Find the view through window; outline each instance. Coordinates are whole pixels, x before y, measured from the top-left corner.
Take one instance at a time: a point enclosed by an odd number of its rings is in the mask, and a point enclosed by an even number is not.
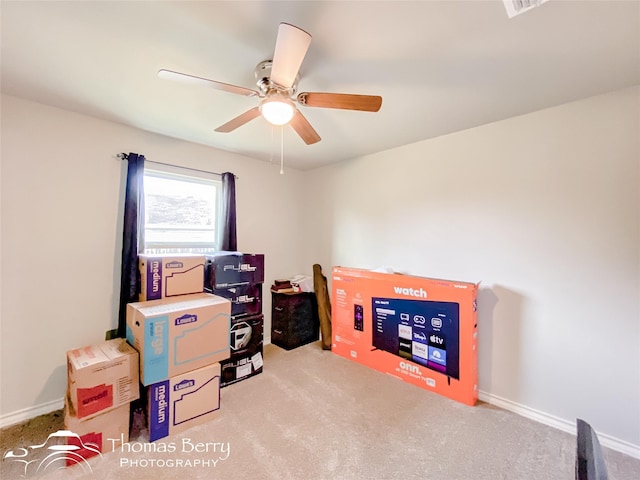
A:
[[[144,181],[145,211],[145,253],[151,254],[174,253],[205,253],[215,251],[220,215],[220,200],[221,182],[218,176],[204,174],[196,176],[175,173],[176,169],[151,169],[145,168]]]

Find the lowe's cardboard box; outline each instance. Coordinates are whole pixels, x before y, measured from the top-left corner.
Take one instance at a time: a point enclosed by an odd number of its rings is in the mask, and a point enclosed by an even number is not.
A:
[[[382,273],[334,266],[332,274],[332,352],[421,387],[469,405],[475,405],[478,397],[477,324],[476,300],[478,284],[395,274]]]
[[[140,354],[140,380],[143,385],[149,385],[197,368],[229,358],[230,300],[207,293],[201,293],[145,302],[131,303],[127,305],[127,324],[126,331],[127,341],[137,349]]]
[[[220,408],[220,363],[214,363],[198,369],[174,376],[166,380],[149,385],[147,395],[148,402],[147,409],[150,442],[184,431],[194,426],[208,422],[216,418]]]
[[[108,410],[130,402],[139,398],[139,356],[137,351],[133,348],[122,338],[117,338],[97,344],[67,351],[68,381],[68,387],[71,405],[78,419],[86,419]]]
[[[225,387],[229,385],[256,375],[263,371],[263,341],[264,319],[263,314],[249,316],[231,317],[230,344],[231,355],[229,359],[221,362],[222,378],[221,387]]]
[[[140,301],[154,300],[174,296],[203,292],[204,269],[205,259],[204,255],[186,254],[179,255],[139,255],[139,268],[141,276],[141,286]]]
[[[84,420],[79,420],[70,401],[69,394],[65,397],[64,420],[64,425],[69,434],[67,438],[67,445],[74,445],[80,449],[75,450],[73,456],[69,455],[67,465],[71,465],[81,460],[116,450],[125,442],[129,442],[130,404],[127,403]]]

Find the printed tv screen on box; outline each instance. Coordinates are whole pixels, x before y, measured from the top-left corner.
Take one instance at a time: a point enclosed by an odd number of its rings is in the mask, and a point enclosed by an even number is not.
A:
[[[332,352],[382,372],[397,376],[403,380],[469,405],[477,403],[477,314],[476,310],[477,284],[395,274],[382,273],[350,268],[334,267],[332,281]]]
[[[371,305],[372,317],[373,347],[386,351],[452,377],[459,380],[459,360],[459,304],[454,302],[441,302],[425,300],[411,300],[392,298],[379,298],[373,297]]]

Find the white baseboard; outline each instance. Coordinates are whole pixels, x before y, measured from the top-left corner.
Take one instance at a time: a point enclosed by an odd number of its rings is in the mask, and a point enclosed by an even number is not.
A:
[[[6,427],[29,420],[38,416],[62,409],[64,406],[64,399],[61,398],[56,400],[44,403],[36,406],[23,409],[7,414],[0,416],[0,428]]]
[[[479,399],[485,402],[554,428],[575,435],[576,433],[576,426],[575,422],[569,421],[529,407],[522,405],[512,401],[483,391],[479,391]],[[636,445],[631,443],[606,434],[597,433],[601,446],[611,449],[635,458],[640,459],[640,445]]]

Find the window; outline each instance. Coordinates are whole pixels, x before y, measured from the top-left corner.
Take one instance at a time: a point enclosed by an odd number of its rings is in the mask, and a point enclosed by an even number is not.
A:
[[[144,253],[151,254],[178,253],[204,253],[216,251],[221,211],[221,181],[218,175],[196,172],[176,167],[153,165],[145,168],[144,179],[145,238]]]

